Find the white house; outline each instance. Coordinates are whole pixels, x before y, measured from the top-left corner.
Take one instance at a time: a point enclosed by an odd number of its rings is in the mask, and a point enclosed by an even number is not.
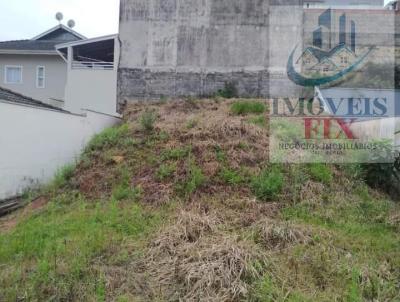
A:
[[[82,40],[87,38],[71,29],[61,24],[29,40],[21,40],[0,42],[0,86],[55,106],[63,107],[65,88],[67,77],[67,66],[64,61],[57,52],[55,48],[56,44]]]
[[[0,153],[0,204],[2,199],[13,198],[33,186],[49,181],[62,166],[74,163],[91,137],[105,128],[118,123],[120,119],[117,113],[117,73],[119,54],[119,43],[117,35],[88,39],[62,25],[60,25],[30,40],[0,42],[0,69],[5,71],[0,73],[0,128],[5,130],[0,132],[0,142],[2,146]]]
[[[120,48],[118,35],[111,35],[100,37],[60,44],[56,46],[57,51],[65,61],[67,66],[67,78],[65,90],[65,109],[72,112],[77,113],[87,109],[103,113],[114,115],[119,115],[117,112],[117,79]]]

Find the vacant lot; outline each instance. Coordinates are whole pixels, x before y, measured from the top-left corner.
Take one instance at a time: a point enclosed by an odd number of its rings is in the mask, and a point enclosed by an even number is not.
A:
[[[269,134],[267,117],[268,103],[256,100],[187,100],[146,104],[130,104],[125,111],[125,122],[120,126],[107,130],[93,139],[76,165],[62,169],[50,185],[27,194],[26,199],[34,202],[21,211],[0,220],[0,301],[400,301],[400,206],[383,193],[371,189],[365,183],[359,166],[340,166],[319,164],[303,165],[278,165],[268,163]]]

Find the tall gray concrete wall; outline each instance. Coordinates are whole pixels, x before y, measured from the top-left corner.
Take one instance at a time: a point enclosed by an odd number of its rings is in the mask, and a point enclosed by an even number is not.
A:
[[[223,88],[226,82],[234,82],[240,95],[246,97],[283,97],[298,96],[305,90],[290,81],[287,76],[286,67],[290,53],[297,47],[297,58],[301,53],[301,47],[311,43],[312,32],[318,25],[318,17],[324,11],[303,9],[303,0],[121,0],[120,27],[121,55],[118,76],[118,91],[120,103],[138,98],[157,98],[161,96],[191,96],[210,95]],[[354,19],[357,25],[357,43],[367,47],[371,42],[376,45],[387,44],[389,40],[393,40],[393,23],[383,10],[366,14],[365,11],[348,9],[347,13],[350,21]]]
[[[119,73],[119,93],[120,99],[135,97],[148,97],[194,95],[210,95],[223,88],[226,82],[234,82],[241,96],[268,96],[269,37],[268,18],[269,0],[121,0],[120,30],[121,48],[121,57]]]

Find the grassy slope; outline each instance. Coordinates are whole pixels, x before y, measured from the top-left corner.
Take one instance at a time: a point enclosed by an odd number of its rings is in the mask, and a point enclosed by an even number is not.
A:
[[[127,108],[125,125],[107,130],[92,141],[75,169],[67,168],[60,172],[52,184],[39,192],[45,205],[37,208],[31,207],[4,220],[3,226],[12,221],[17,225],[0,234],[0,301],[30,300],[81,301],[194,301],[202,300],[221,301],[400,301],[399,291],[400,265],[399,206],[385,196],[372,190],[341,167],[318,165],[271,166],[268,162],[268,124],[262,114],[266,106],[259,103],[244,104],[215,101],[199,101],[190,100],[146,106],[138,104]]]

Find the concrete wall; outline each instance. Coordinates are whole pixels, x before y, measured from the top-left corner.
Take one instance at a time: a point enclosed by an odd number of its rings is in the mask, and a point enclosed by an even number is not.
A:
[[[52,98],[60,100],[64,100],[64,93],[67,76],[67,65],[61,57],[57,55],[6,55],[2,54],[0,57],[0,86],[44,102],[53,104],[54,105],[62,105],[62,103],[49,100]],[[5,75],[5,65],[21,66],[23,67],[22,78],[22,84],[6,84],[4,79]],[[36,88],[37,66],[45,66],[45,88]]]
[[[116,115],[117,103],[116,105],[117,89],[117,70],[102,70],[98,69],[94,70],[88,69],[70,69],[68,73],[68,78],[65,90],[65,98],[66,100],[65,109],[69,111],[78,113],[82,112],[82,109],[88,109],[107,114]]]
[[[312,41],[312,33],[318,26],[318,17],[324,10],[303,9],[303,1],[286,0],[121,0],[120,24],[121,58],[118,76],[118,94],[120,104],[135,98],[150,98],[163,96],[200,95],[210,95],[223,88],[225,82],[235,82],[241,96],[254,97],[278,97],[299,96],[310,91],[294,84],[288,79],[286,70],[288,59],[292,51],[297,47],[296,60],[300,55],[303,48]],[[349,22],[354,19],[357,25],[357,42],[366,47],[373,45],[383,46],[371,55],[372,61],[393,60],[394,13],[383,9],[379,10],[346,10]],[[382,1],[370,0],[370,4],[378,4]],[[336,21],[334,31],[339,32]]]
[[[54,175],[58,169],[69,163],[73,163],[92,136],[105,128],[117,123],[119,119],[109,116],[88,111],[85,115],[75,115],[63,113],[56,111],[21,105],[0,101],[0,142],[1,148],[0,155],[0,199],[12,197],[20,193],[31,186],[49,181]]]
[[[210,95],[222,88],[227,81],[235,82],[240,94],[244,96],[268,96],[269,37],[268,18],[270,0],[121,0],[120,28],[121,50],[121,59],[119,73],[119,95],[121,100],[137,97],[149,97],[191,95]]]

